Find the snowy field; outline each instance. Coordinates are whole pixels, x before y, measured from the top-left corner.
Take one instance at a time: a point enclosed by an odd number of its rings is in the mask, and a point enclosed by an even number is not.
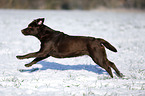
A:
[[[145,13],[141,12],[125,12],[85,11],[61,11],[33,10],[5,10],[1,9],[0,12],[0,95],[3,96],[145,96]],[[54,29],[62,31],[67,34],[71,35],[75,35],[92,36],[98,38],[103,38],[108,41],[117,48],[118,52],[114,53],[106,49],[109,60],[113,61],[121,72],[126,76],[122,78],[117,77],[113,71],[114,78],[110,78],[110,77],[106,71],[102,69],[92,61],[90,57],[86,56],[79,57],[73,58],[59,59],[51,57],[44,60],[29,68],[25,68],[24,64],[28,63],[34,59],[20,60],[16,59],[16,55],[23,55],[32,52],[38,51],[40,42],[34,37],[22,35],[21,30],[27,26],[33,19],[36,19],[40,17],[45,17],[45,24]],[[23,72],[20,71],[23,70]]]

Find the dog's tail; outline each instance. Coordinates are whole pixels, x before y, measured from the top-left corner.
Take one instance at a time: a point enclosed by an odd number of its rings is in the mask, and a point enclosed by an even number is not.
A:
[[[96,39],[108,49],[114,52],[117,52],[117,49],[108,42],[103,39],[100,38]]]

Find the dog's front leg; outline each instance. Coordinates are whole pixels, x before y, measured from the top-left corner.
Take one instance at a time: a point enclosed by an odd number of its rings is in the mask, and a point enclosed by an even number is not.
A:
[[[37,52],[28,54],[27,55],[19,56],[15,56],[19,59],[24,59],[29,58],[36,57],[33,61],[27,64],[24,65],[27,67],[29,67],[33,65],[34,64],[35,64],[40,61],[50,56],[49,53],[50,52],[52,51],[51,42],[50,44],[48,43],[49,44],[45,43],[44,45],[41,45],[41,49]],[[49,45],[51,46],[48,46]]]
[[[15,56],[19,59],[26,59],[36,57],[41,58],[42,56],[42,58],[46,56],[47,56],[47,51],[46,54],[44,50],[44,52],[42,51],[38,51],[40,52],[30,53],[25,55],[19,56]]]
[[[34,64],[35,64],[40,61],[50,56],[51,55],[48,55],[44,57],[36,58],[31,62],[29,64],[25,64],[26,67],[29,67],[33,65]]]
[[[27,64],[24,65],[27,67],[29,67],[33,65],[34,64],[35,64],[40,61],[50,56],[49,54],[50,50],[46,48],[45,50],[42,50],[36,53],[35,56],[36,58],[31,62]]]
[[[36,53],[30,53],[25,55],[19,56],[15,56],[19,59],[26,59],[30,58],[35,57],[37,56],[38,52],[34,52]]]
[[[47,55],[51,50],[51,48],[49,47],[45,47],[41,48],[38,52],[30,53],[25,55],[19,56],[15,56],[19,59],[26,59],[36,57],[41,58],[42,56],[42,58],[47,56]]]
[[[45,43],[41,44],[41,47],[39,51],[38,52],[30,53],[25,55],[19,56],[15,56],[19,59],[26,59],[35,57],[39,58],[43,57],[42,58],[47,56],[48,54],[52,49],[51,44],[52,46],[52,41],[51,43],[47,42],[49,43]]]

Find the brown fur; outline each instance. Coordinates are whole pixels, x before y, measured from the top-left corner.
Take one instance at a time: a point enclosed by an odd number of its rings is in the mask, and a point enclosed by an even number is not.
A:
[[[50,56],[52,56],[58,58],[64,58],[80,56],[84,55],[88,55],[92,58],[94,62],[106,70],[113,79],[113,77],[111,69],[112,68],[115,70],[118,76],[122,77],[122,75],[117,68],[114,63],[108,60],[106,54],[105,50],[104,46],[105,47],[112,51],[117,52],[116,48],[112,46],[109,42],[105,41],[104,39],[91,37],[77,36],[72,36],[65,34],[62,32],[56,31],[50,28],[43,24],[44,20],[44,18],[40,18],[33,21],[29,24],[27,28],[23,29],[22,32],[25,35],[31,35],[36,37],[40,40],[41,44],[41,47],[39,51],[34,53],[32,53],[25,55],[21,56],[17,56],[18,59],[24,59],[29,58],[36,57],[33,61],[28,64],[24,65],[27,67],[29,67],[41,60],[42,60]]]

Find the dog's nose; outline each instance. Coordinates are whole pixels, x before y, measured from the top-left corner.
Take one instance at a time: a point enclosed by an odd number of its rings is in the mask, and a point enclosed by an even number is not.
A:
[[[24,32],[24,30],[21,30],[21,32]]]
[[[25,29],[21,30],[22,34],[25,34],[25,30],[23,30]]]

